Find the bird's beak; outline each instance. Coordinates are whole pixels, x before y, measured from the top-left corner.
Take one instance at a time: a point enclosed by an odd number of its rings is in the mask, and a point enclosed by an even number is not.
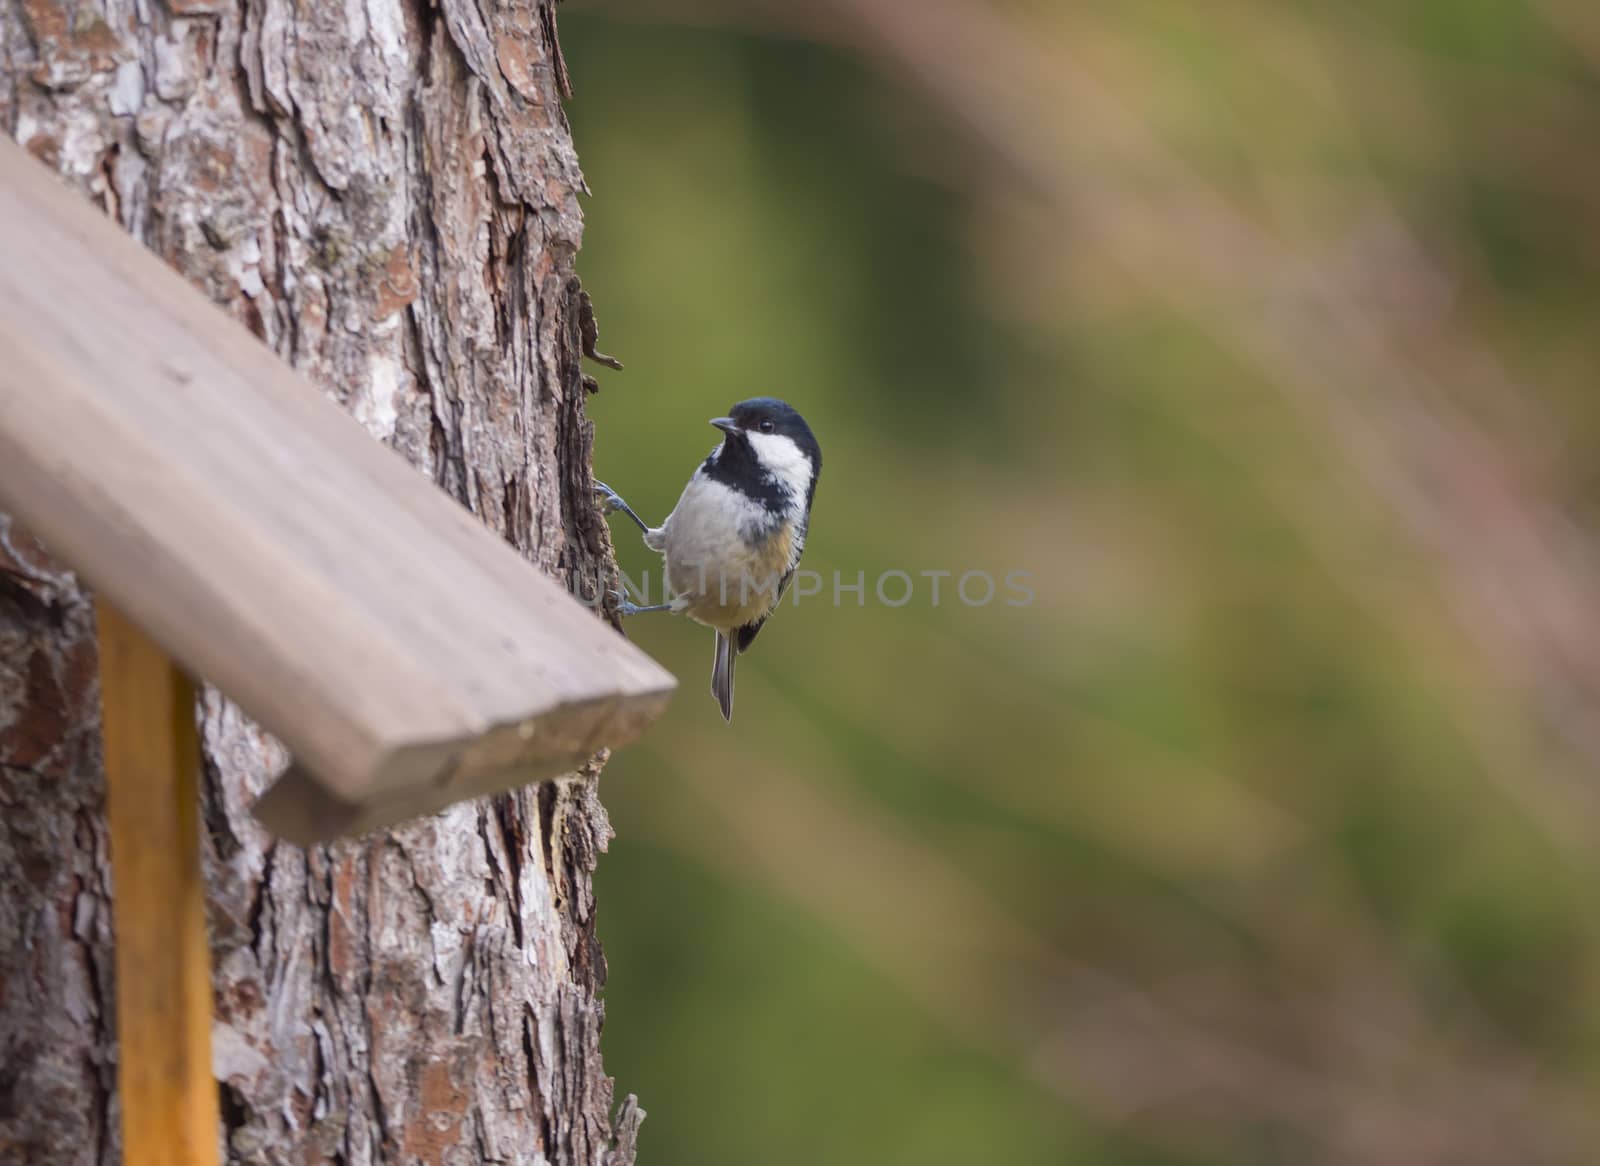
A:
[[[709,423],[713,426],[721,430],[725,433],[732,435],[738,432],[738,425],[734,420],[728,417],[712,418]]]

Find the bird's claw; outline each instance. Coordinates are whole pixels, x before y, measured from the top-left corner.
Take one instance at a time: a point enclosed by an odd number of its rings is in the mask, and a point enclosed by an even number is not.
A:
[[[621,588],[611,590],[609,594],[614,603],[616,614],[624,618],[648,613],[673,610],[673,603],[665,603],[642,606],[634,603]]]
[[[624,499],[605,483],[596,480],[593,485],[593,490],[602,513],[608,516],[618,512],[626,514],[641,530],[648,534],[651,528],[627,503]]]

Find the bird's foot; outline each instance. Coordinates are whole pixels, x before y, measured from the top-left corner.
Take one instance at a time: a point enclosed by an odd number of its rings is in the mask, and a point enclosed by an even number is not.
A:
[[[604,514],[608,515],[619,512],[624,513],[638,525],[642,531],[648,534],[651,528],[626,502],[622,497],[606,484],[597,480],[592,487],[600,508]]]
[[[614,601],[617,614],[623,618],[653,612],[668,611],[674,610],[674,604],[668,603],[641,606],[632,602],[622,590],[614,590],[610,593]]]

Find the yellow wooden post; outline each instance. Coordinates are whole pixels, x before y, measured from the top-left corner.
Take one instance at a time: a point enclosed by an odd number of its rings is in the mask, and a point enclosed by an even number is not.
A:
[[[211,987],[198,830],[198,747],[193,684],[141,630],[102,601],[97,607],[114,906],[119,1081],[125,1166],[216,1166],[220,1119],[210,1051]]]

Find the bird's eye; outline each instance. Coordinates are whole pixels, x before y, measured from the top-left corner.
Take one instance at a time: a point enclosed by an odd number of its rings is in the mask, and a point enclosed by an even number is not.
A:
[[[761,432],[769,434],[774,432],[775,428],[774,422],[770,420],[765,420],[760,423],[759,428]]]

